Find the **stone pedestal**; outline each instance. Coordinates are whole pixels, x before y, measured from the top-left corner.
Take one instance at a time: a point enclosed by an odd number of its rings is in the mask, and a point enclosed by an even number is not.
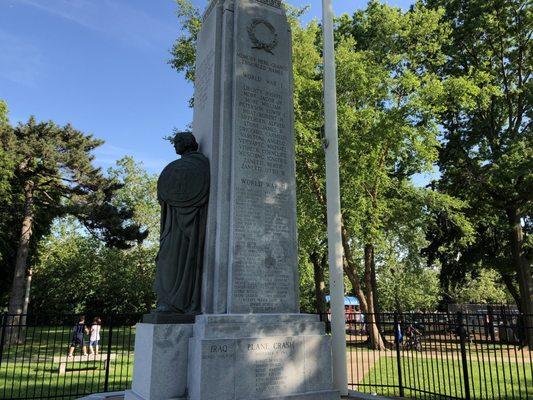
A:
[[[189,354],[188,391],[190,400],[209,400],[302,399],[339,400],[339,393],[332,390],[330,338],[324,334],[324,325],[315,315],[297,314],[267,314],[237,315],[227,314],[225,315],[205,315],[197,316],[193,336],[190,340]]]
[[[132,389],[126,392],[125,399],[130,400],[187,400],[187,392],[188,348],[190,338],[193,333],[193,324],[161,324],[139,323],[136,327],[134,367]]]

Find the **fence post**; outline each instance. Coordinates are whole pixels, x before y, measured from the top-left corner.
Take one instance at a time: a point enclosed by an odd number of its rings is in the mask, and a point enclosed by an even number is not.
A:
[[[395,343],[397,363],[398,374],[399,388],[399,393],[400,397],[404,397],[404,392],[402,372],[401,363],[400,341],[400,337],[401,329],[399,323],[398,312],[394,312],[394,331]]]
[[[3,359],[4,344],[5,340],[5,335],[6,327],[8,319],[8,313],[6,312],[2,314],[2,324],[0,336],[0,367],[1,367]]]
[[[465,345],[467,337],[467,332],[464,326],[463,321],[463,314],[460,310],[457,314],[458,322],[458,326],[460,341],[460,345],[462,365],[464,386],[465,394],[465,399],[470,400],[470,395],[469,380],[467,360],[466,349],[466,345]]]
[[[108,323],[109,329],[108,333],[107,352],[106,351],[107,357],[105,363],[105,373],[104,392],[108,392],[109,390],[109,381],[110,365],[110,361],[112,344],[113,326],[113,321],[111,316],[108,320]]]

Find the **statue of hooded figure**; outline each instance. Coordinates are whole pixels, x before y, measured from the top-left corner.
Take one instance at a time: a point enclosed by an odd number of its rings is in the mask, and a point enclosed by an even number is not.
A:
[[[170,163],[163,170],[158,180],[157,189],[161,210],[160,248],[156,260],[156,276],[154,288],[157,294],[157,312],[174,312],[188,314],[197,314],[201,312],[200,302],[202,271],[210,177],[209,160],[198,149],[198,143],[190,132],[176,133],[172,140],[177,154],[182,157]]]

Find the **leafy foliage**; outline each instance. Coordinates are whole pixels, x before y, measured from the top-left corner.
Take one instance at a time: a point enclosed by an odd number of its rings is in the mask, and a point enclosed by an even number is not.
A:
[[[190,81],[194,81],[194,75],[195,71],[194,67],[196,52],[196,39],[201,27],[201,15],[198,9],[195,8],[189,0],[175,0],[177,4],[177,16],[182,31],[180,35],[175,41],[171,50],[172,58],[168,61],[172,68],[179,72],[184,72],[185,78]]]
[[[1,133],[2,144],[5,151],[15,158],[16,169],[12,184],[15,189],[23,189],[30,186],[34,196],[33,203],[36,209],[46,211],[48,218],[66,214],[75,215],[92,233],[112,246],[127,248],[131,240],[142,240],[145,234],[139,232],[139,227],[134,224],[123,224],[132,217],[131,211],[125,207],[116,207],[112,205],[113,196],[121,185],[117,182],[104,176],[99,169],[91,165],[94,158],[91,152],[103,142],[81,132],[68,125],[60,127],[52,122],[37,122],[32,116],[26,124],[20,124],[14,128],[6,127]]]
[[[531,274],[531,204],[533,189],[533,137],[531,129],[532,103],[532,81],[531,33],[533,29],[533,12],[527,1],[511,0],[475,0],[466,2],[455,0],[427,0],[429,8],[444,10],[444,17],[454,28],[445,47],[446,62],[438,66],[429,66],[446,79],[443,89],[442,106],[439,121],[442,126],[442,146],[439,153],[439,167],[442,175],[436,186],[439,191],[443,191],[464,201],[468,206],[466,213],[474,228],[473,241],[467,245],[461,240],[462,235],[454,227],[450,227],[446,216],[438,214],[436,226],[428,232],[432,243],[427,252],[442,264],[443,282],[447,290],[453,283],[482,268],[496,269],[522,309],[530,313],[533,309],[533,282]]]
[[[149,233],[145,244],[151,246],[159,243],[160,215],[160,209],[157,197],[157,176],[152,174],[147,173],[142,164],[137,162],[130,156],[127,156],[116,161],[116,165],[108,169],[107,174],[111,179],[120,183],[121,188],[116,191],[113,201],[114,206],[127,209],[132,210],[132,221]]]
[[[128,156],[117,161],[115,166],[108,169],[108,177],[121,184],[121,188],[117,190],[113,199],[113,204],[118,207],[125,207],[132,211],[132,221],[143,229],[150,231],[147,240],[128,249],[120,249],[108,247],[87,232],[84,226],[71,217],[59,219],[54,225],[51,233],[40,242],[38,250],[38,261],[34,272],[32,300],[32,310],[36,312],[68,312],[121,313],[144,312],[150,309],[155,302],[155,294],[152,288],[155,274],[155,258],[158,250],[159,236],[159,206],[157,200],[157,177],[146,172],[141,165]]]
[[[512,299],[509,293],[501,282],[501,276],[497,271],[489,269],[482,269],[477,272],[477,276],[468,273],[464,279],[455,283],[447,294],[454,304],[498,304],[509,303]]]
[[[380,305],[383,311],[431,311],[436,310],[440,300],[439,271],[423,268],[410,268],[400,261],[392,257],[384,266],[380,271],[378,275],[378,287],[380,299]]]
[[[154,263],[156,248],[152,247],[137,246],[127,251],[103,246],[101,241],[85,233],[82,227],[71,218],[58,220],[53,230],[53,234],[47,236],[38,244],[39,259],[34,268],[31,311],[35,313],[72,313],[91,312],[99,314],[145,312],[155,303],[155,295],[152,289],[155,268]]]
[[[376,277],[400,263],[405,270],[409,259],[410,270],[424,271],[424,262],[419,250],[425,245],[424,236],[426,227],[431,222],[430,211],[445,211],[452,215],[451,224],[469,233],[472,227],[462,214],[463,203],[430,188],[415,188],[411,178],[417,173],[431,172],[438,155],[438,116],[441,111],[440,96],[444,91],[442,79],[425,64],[435,67],[445,62],[442,48],[451,29],[442,20],[444,12],[430,10],[418,5],[406,13],[372,0],[365,10],[359,11],[352,17],[344,15],[337,21],[336,47],[341,203],[344,229],[345,271],[356,294],[364,299],[372,311],[379,304],[389,307],[387,300],[381,301],[381,295],[387,296],[384,286],[376,286]],[[321,146],[321,130],[323,123],[321,112],[322,97],[320,39],[319,26],[312,24],[304,28],[293,28],[294,46],[297,153],[297,167],[300,203],[304,204],[298,216],[315,236],[312,243],[321,243],[324,236],[324,157]],[[389,257],[390,243],[395,243],[397,259]],[[314,229],[311,219],[323,228]],[[322,204],[321,212],[317,213],[317,204]],[[436,304],[434,296],[428,304]],[[309,39],[301,38],[307,33]]]
[[[3,125],[7,124],[8,122],[8,109],[6,101],[0,100],[0,124]]]
[[[124,249],[131,247],[132,242],[141,242],[148,233],[140,230],[140,226],[131,221],[132,211],[125,206],[113,204],[115,192],[121,187],[120,183],[107,177],[92,164],[94,157],[91,152],[103,142],[75,129],[70,125],[59,126],[52,122],[38,122],[32,117],[26,122],[13,127],[7,124],[0,126],[0,141],[4,163],[13,168],[8,173],[8,187],[4,191],[0,205],[2,228],[0,233],[2,272],[8,282],[13,278],[13,288],[10,295],[10,311],[19,312],[23,308],[26,272],[35,259],[35,250],[39,241],[49,230],[54,218],[66,215],[74,215],[90,233],[110,246]]]

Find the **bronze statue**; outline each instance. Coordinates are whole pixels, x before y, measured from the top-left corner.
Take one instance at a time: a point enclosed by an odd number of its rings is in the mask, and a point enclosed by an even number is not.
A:
[[[210,176],[209,161],[198,149],[198,145],[194,136],[188,132],[175,134],[172,139],[176,152],[181,158],[170,163],[163,170],[158,180],[157,189],[161,210],[160,248],[156,260],[157,269],[154,287],[158,297],[157,312],[172,312],[188,314],[197,314],[201,312],[200,301],[203,256],[206,226]]]

